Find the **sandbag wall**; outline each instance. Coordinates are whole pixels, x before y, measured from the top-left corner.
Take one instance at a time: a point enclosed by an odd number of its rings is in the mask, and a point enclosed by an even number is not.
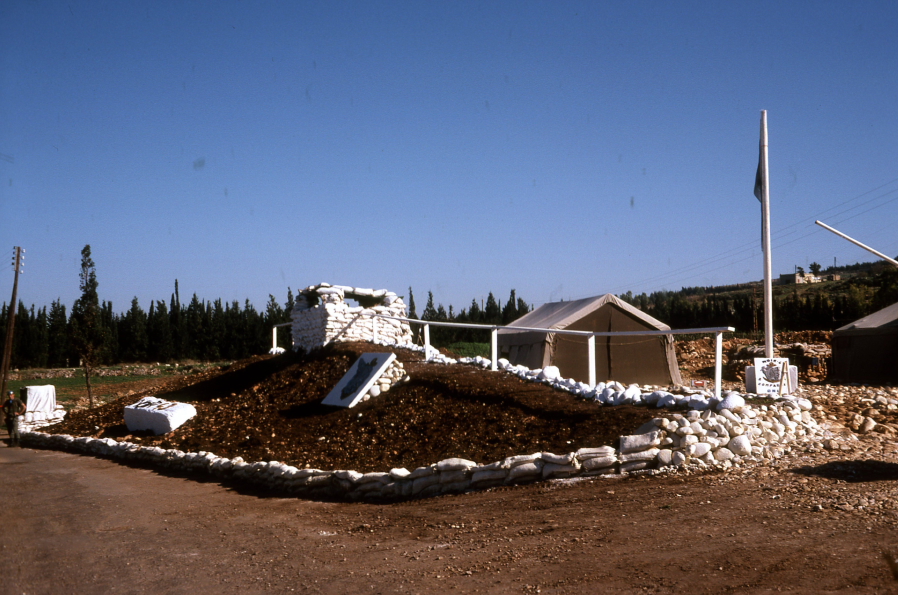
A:
[[[383,500],[422,497],[549,479],[632,473],[652,473],[659,469],[673,470],[678,467],[729,467],[764,462],[781,457],[793,443],[809,443],[820,448],[824,439],[831,437],[798,402],[786,400],[759,407],[747,405],[713,411],[690,411],[685,414],[669,413],[648,422],[633,435],[621,437],[619,449],[609,446],[585,448],[566,454],[541,453],[513,456],[487,465],[453,457],[412,471],[399,468],[384,472],[362,473],[350,470],[300,469],[277,461],[248,463],[241,458],[224,458],[209,452],[188,453],[112,440],[28,432],[22,435],[26,446],[75,451],[178,470],[209,473],[222,479],[252,483],[266,488],[312,498],[344,498],[352,500]]]
[[[397,345],[412,344],[412,333],[408,322],[373,317],[365,314],[378,314],[397,317],[406,317],[406,306],[398,295],[389,291],[337,286],[323,283],[303,289],[297,297],[291,314],[293,346],[294,350],[301,349],[308,351],[333,342],[383,340]],[[345,302],[347,298],[356,300],[361,304],[354,308]]]

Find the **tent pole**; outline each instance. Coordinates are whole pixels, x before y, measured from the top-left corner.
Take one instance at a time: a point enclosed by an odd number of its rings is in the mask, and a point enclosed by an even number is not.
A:
[[[588,336],[588,383],[593,389],[596,385],[595,345],[595,334]]]

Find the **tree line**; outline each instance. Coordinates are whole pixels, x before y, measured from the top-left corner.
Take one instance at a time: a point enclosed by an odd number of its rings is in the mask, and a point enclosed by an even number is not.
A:
[[[479,303],[474,298],[469,306],[456,313],[452,305],[447,309],[441,304],[435,305],[432,292],[428,290],[428,299],[419,320],[492,325],[506,325],[531,311],[532,306],[516,295],[516,290],[512,288],[508,299],[504,305],[490,292],[484,303]],[[489,335],[483,330],[434,326],[430,330],[430,337],[433,344],[440,347],[458,343],[481,343],[489,341]],[[410,286],[408,305],[409,318],[419,319],[412,289]],[[413,326],[416,337],[421,327]]]
[[[81,294],[69,311],[58,298],[48,307],[27,306],[20,300],[17,305],[11,367],[19,369],[84,366],[89,378],[92,366],[126,363],[189,361],[231,361],[267,352],[271,345],[271,330],[274,325],[290,322],[294,303],[293,291],[288,286],[286,300],[282,305],[274,295],[270,295],[264,311],[257,311],[248,299],[243,302],[200,299],[195,293],[186,304],[182,303],[177,278],[170,299],[150,300],[148,311],[142,308],[137,297],[133,297],[129,310],[116,314],[111,301],[99,300],[96,272],[88,244],[83,250],[79,275]],[[483,307],[474,299],[468,308],[456,313],[452,306],[435,305],[432,292],[420,317],[424,320],[466,322],[483,324],[505,324],[530,311],[531,307],[512,290],[508,301],[504,306],[490,293]],[[433,329],[432,337],[441,345],[456,342],[482,342],[489,339],[480,331],[464,329]],[[0,336],[5,336],[9,318],[9,304],[3,303],[0,313]],[[289,348],[292,342],[288,326],[278,333],[278,346]],[[418,318],[413,293],[409,287],[408,309],[410,318]]]
[[[792,331],[807,330],[833,330],[888,306],[898,301],[898,270],[882,268],[870,275],[849,279],[838,294],[821,291],[800,294],[797,285],[791,290],[774,297],[773,313],[775,329]],[[693,328],[723,326],[734,326],[740,333],[763,328],[763,294],[753,295],[745,291],[733,296],[716,295],[710,287],[707,293],[698,291],[698,288],[685,288],[679,292],[665,291],[634,295],[630,292],[620,295],[620,298],[674,328]]]
[[[271,345],[271,329],[273,325],[290,321],[289,313],[293,306],[292,291],[288,288],[286,301],[282,306],[272,294],[264,311],[259,313],[248,299],[242,305],[237,301],[201,300],[195,293],[187,304],[181,303],[176,280],[174,292],[169,300],[151,300],[147,312],[134,297],[130,309],[123,313],[114,313],[112,302],[100,301],[98,319],[97,364],[107,365],[123,363],[181,361],[185,360],[208,361],[234,360],[267,352]],[[12,368],[49,368],[78,366],[84,357],[77,344],[77,314],[75,306],[69,314],[65,305],[55,299],[49,308],[26,307],[20,300],[17,308],[11,364]],[[0,333],[5,333],[10,307],[4,302],[0,316]],[[289,330],[285,329],[278,334],[278,344],[285,348],[290,346]]]
[[[195,361],[231,361],[267,352],[271,344],[271,326],[289,322],[295,299],[289,286],[283,305],[271,294],[264,311],[257,311],[250,301],[201,300],[195,293],[186,305],[181,300],[177,279],[169,300],[151,300],[146,312],[135,296],[127,312],[115,313],[111,302],[98,299],[96,275],[89,246],[84,246],[80,276],[82,294],[69,312],[58,298],[48,307],[37,308],[18,301],[11,368],[38,368],[146,362]],[[839,294],[816,292],[801,295],[796,289],[774,297],[774,327],[778,330],[832,330],[898,301],[898,270],[878,268],[868,275],[849,279]],[[678,292],[664,291],[635,295],[630,292],[618,296],[673,328],[732,326],[743,332],[763,328],[763,297],[744,292],[724,296],[712,288],[689,287]],[[419,318],[411,286],[407,302],[410,319],[494,325],[506,325],[532,310],[532,306],[516,295],[514,288],[504,305],[490,292],[484,303],[473,299],[468,307],[458,312],[435,303],[431,291]],[[431,327],[431,342],[439,347],[463,342],[482,343],[490,340],[483,330]],[[10,307],[5,302],[0,310],[0,336],[5,336]],[[278,333],[278,345],[289,349],[291,342],[289,327]],[[416,336],[421,327],[413,326]]]

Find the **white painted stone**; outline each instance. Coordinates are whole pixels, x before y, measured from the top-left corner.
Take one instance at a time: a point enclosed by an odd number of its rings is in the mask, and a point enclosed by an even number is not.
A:
[[[680,441],[680,446],[685,447],[699,442],[699,437],[692,434],[690,434],[682,437]]]
[[[694,410],[706,410],[709,406],[707,399],[703,396],[699,395],[694,395],[689,398],[687,406]]]
[[[557,379],[561,377],[558,367],[552,365],[544,367],[538,376],[539,380],[553,380]]]
[[[727,448],[736,455],[741,456],[746,456],[752,454],[752,448],[751,443],[746,435],[739,435],[730,440]]]
[[[668,393],[659,398],[656,404],[656,408],[668,408],[676,406],[677,402],[676,397],[672,394]]]
[[[687,452],[690,456],[697,457],[701,457],[711,451],[711,444],[700,442],[689,446]]]

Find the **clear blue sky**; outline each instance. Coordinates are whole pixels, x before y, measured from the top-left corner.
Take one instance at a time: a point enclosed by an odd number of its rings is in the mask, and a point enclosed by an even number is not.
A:
[[[760,110],[768,109],[774,270],[777,275],[816,261],[826,266],[876,258],[812,224],[817,217],[893,256],[898,250],[898,2],[877,2],[65,2],[0,2],[0,236],[3,255],[19,244],[28,250],[18,297],[40,307],[59,297],[69,308],[78,295],[79,250],[91,244],[102,298],[124,312],[135,295],[146,310],[151,299],[168,299],[178,278],[183,298],[250,300],[261,310],[271,293],[283,303],[287,290],[321,282],[390,289],[404,295],[412,285],[420,308],[430,289],[439,303],[459,309],[492,291],[503,301],[511,288],[533,303],[603,294],[746,282],[761,279],[760,206],[752,193],[757,162]],[[13,274],[5,258],[0,273],[0,301],[9,301]]]

